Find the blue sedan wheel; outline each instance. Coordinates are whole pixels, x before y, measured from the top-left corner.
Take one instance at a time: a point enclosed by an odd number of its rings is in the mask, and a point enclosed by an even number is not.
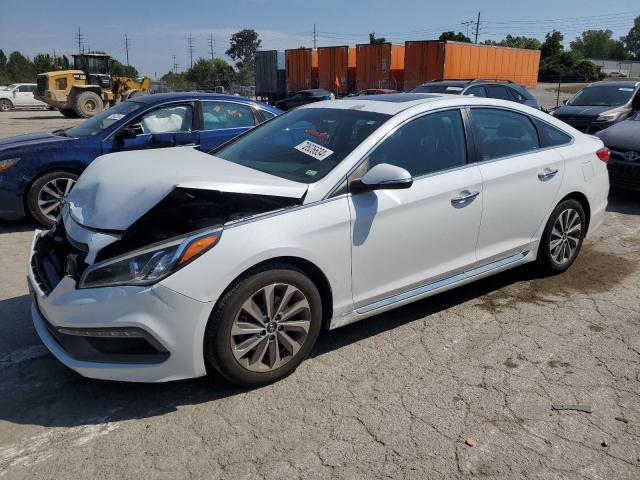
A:
[[[27,200],[29,210],[35,220],[47,227],[52,226],[60,212],[66,198],[69,193],[77,181],[78,175],[72,172],[64,171],[54,171],[46,174],[36,180],[30,188]]]

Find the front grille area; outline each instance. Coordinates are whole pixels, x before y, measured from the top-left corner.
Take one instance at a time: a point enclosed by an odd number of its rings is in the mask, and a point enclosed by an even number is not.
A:
[[[610,185],[614,187],[637,190],[640,190],[640,161],[637,165],[626,163],[619,163],[614,160],[609,162],[607,166],[609,174]]]
[[[37,78],[37,95],[42,96],[44,96],[45,91],[47,90],[47,86],[48,78],[46,75],[38,75]]]
[[[58,284],[65,275],[69,275],[77,281],[87,265],[84,261],[88,249],[85,245],[77,244],[73,245],[68,239],[62,222],[57,222],[51,230],[44,235],[36,242],[31,260],[31,267],[35,281],[40,289],[46,294],[50,293]]]
[[[556,118],[570,125],[580,131],[584,133],[588,133],[599,130],[599,128],[593,126],[592,124],[595,117],[587,117],[565,116],[556,116]]]
[[[640,148],[636,149],[638,150],[611,149],[611,158],[613,159],[625,161],[632,161],[637,162],[640,166]],[[636,160],[630,160],[626,155],[630,153],[636,153],[633,157]]]

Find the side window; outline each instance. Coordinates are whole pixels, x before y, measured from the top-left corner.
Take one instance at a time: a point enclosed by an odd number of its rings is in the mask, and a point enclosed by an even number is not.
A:
[[[539,131],[540,131],[541,142],[543,147],[554,147],[568,144],[572,141],[572,137],[559,129],[543,121],[536,119],[535,121]]]
[[[250,106],[230,102],[220,101],[207,101],[202,103],[203,117],[203,130],[216,130],[233,128],[252,127],[256,124],[254,114]]]
[[[135,123],[139,123],[144,134],[158,134],[163,133],[186,132],[191,131],[192,127],[193,110],[191,105],[171,105],[153,110],[142,115]]]
[[[522,95],[514,89],[509,87],[506,87],[511,98],[511,100],[515,101],[519,103],[523,104],[525,103],[527,99]]]
[[[487,85],[486,87],[487,93],[489,97],[498,99],[511,100],[508,92],[506,87],[499,85]]]
[[[263,122],[264,121],[268,120],[276,116],[275,114],[269,111],[261,109],[259,109],[259,114],[261,117]]]
[[[473,86],[468,89],[464,94],[467,95],[478,97],[487,97],[487,94],[484,86]]]
[[[387,163],[404,168],[413,176],[419,176],[466,165],[467,155],[464,127],[460,111],[456,109],[424,115],[402,126],[373,151],[368,158],[369,168],[382,163]]]
[[[27,85],[20,85],[18,89],[19,92],[30,92],[32,91],[31,86]]]
[[[502,157],[519,154],[538,149],[540,146],[537,131],[531,120],[525,115],[507,110],[483,108],[471,108],[471,119],[476,139],[479,145],[482,160],[489,160]]]

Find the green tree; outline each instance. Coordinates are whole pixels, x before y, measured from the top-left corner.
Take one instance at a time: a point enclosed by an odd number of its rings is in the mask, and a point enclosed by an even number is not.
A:
[[[214,69],[211,61],[203,58],[198,58],[191,68],[188,69],[185,73],[185,77],[187,81],[202,85],[207,84],[212,82],[214,75]]]
[[[372,44],[382,44],[386,42],[386,38],[384,37],[377,37],[375,36],[375,32],[371,32],[369,35],[369,43]]]
[[[626,51],[630,58],[636,60],[640,60],[640,15],[634,19],[634,24],[626,36],[622,37]]]
[[[14,82],[35,82],[37,73],[32,62],[27,57],[16,51],[13,51],[10,55],[5,68],[6,75],[9,81]]]
[[[463,34],[462,32],[455,33],[454,31],[448,31],[442,33],[439,38],[440,41],[456,41],[460,42],[471,43],[471,39]]]
[[[244,29],[233,34],[230,39],[230,47],[225,53],[236,62],[236,65],[239,70],[245,67],[253,71],[254,64],[255,52],[261,47],[261,41],[257,32],[251,29]]]
[[[6,66],[7,62],[7,58],[5,54],[1,48],[0,50],[0,70],[3,70]]]
[[[176,73],[172,71],[169,71],[161,77],[161,80],[168,83],[172,83],[177,84],[184,83],[187,81],[184,73]]]
[[[139,74],[136,68],[132,66],[128,66],[123,64],[117,60],[111,58],[110,67],[110,72],[113,76],[128,77],[133,79],[138,78]]]
[[[554,30],[546,34],[545,39],[541,46],[541,60],[558,56],[560,54],[564,51],[564,47],[562,43],[564,36],[558,31]]]
[[[482,44],[524,49],[537,50],[541,49],[542,45],[538,39],[530,37],[521,36],[517,36],[507,35],[506,38],[498,42],[497,41],[487,40]]]
[[[571,49],[579,55],[585,58],[605,59],[620,60],[624,59],[625,55],[624,46],[622,42],[611,38],[613,32],[610,30],[588,30],[583,32],[580,36],[570,43]]]
[[[227,88],[236,78],[236,73],[231,65],[224,60],[216,57],[213,61],[214,77],[216,85],[221,85]]]

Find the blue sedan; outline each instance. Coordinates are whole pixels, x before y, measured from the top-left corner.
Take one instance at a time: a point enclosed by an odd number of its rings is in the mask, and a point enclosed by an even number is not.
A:
[[[193,146],[205,151],[210,151],[252,127],[283,112],[271,106],[239,97],[225,95],[190,93],[173,93],[140,96],[116,105],[73,127],[52,132],[18,136],[0,140],[0,218],[7,219],[21,218],[29,213],[39,222],[48,226],[54,222],[67,195],[84,169],[98,156],[114,152],[180,146]]]

